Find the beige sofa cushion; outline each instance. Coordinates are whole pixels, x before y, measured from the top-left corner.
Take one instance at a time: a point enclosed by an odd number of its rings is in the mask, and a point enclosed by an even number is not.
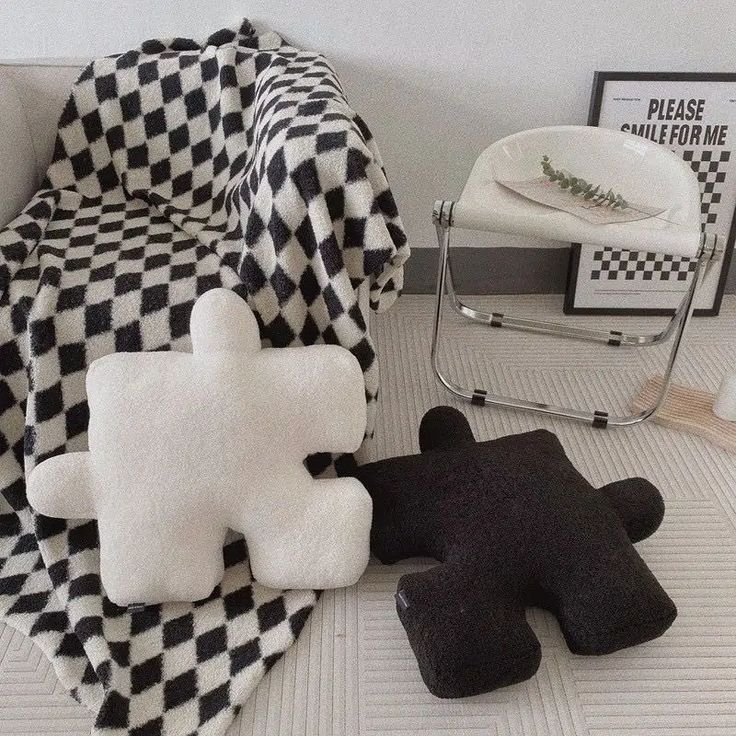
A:
[[[0,68],[0,227],[5,225],[16,216],[29,201],[38,185],[36,158],[27,119],[14,83],[10,76],[4,69]]]
[[[0,61],[0,71],[6,71],[14,83],[27,120],[35,153],[36,169],[39,183],[43,178],[51,161],[59,117],[68,98],[73,84],[76,80],[85,64],[82,60],[28,60],[4,63]]]

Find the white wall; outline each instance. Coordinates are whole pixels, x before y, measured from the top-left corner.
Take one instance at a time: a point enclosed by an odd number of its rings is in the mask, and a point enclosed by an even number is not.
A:
[[[0,57],[70,56],[81,57],[111,53],[136,45],[142,38],[177,35],[203,36],[246,15],[257,25],[274,28],[298,46],[322,50],[335,64],[353,106],[364,116],[377,137],[413,247],[433,244],[430,209],[435,198],[457,196],[477,154],[491,141],[517,130],[542,125],[585,122],[594,69],[637,70],[733,71],[736,5],[733,0],[659,0],[596,0],[476,1],[450,0],[318,0],[290,1],[136,0],[0,0]]]

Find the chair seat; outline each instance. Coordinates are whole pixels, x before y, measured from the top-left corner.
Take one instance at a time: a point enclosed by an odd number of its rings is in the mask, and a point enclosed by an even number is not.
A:
[[[575,242],[694,258],[698,254],[701,238],[699,185],[695,174],[686,162],[668,149],[640,137],[618,131],[586,126],[557,126],[524,131],[505,138],[491,145],[478,157],[463,191],[452,212],[452,225],[459,228],[497,232],[554,240],[566,243]],[[554,166],[568,170],[590,182],[597,183],[621,193],[628,201],[645,203],[666,210],[659,216],[627,223],[593,224],[571,214],[536,203],[498,184],[496,180],[526,180],[541,176],[540,160],[546,153]]]

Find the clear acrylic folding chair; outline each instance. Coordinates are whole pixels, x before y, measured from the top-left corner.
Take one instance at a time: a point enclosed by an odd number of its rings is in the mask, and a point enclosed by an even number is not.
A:
[[[715,234],[701,232],[699,183],[690,166],[667,148],[623,132],[586,126],[558,126],[520,132],[494,143],[479,156],[458,201],[438,200],[433,211],[440,249],[431,358],[436,377],[452,393],[475,404],[528,410],[583,421],[599,428],[634,425],[652,416],[663,402],[698,290],[711,266],[722,257],[722,249]],[[450,238],[452,228],[486,231],[677,256],[698,259],[690,284],[666,329],[656,334],[631,334],[615,330],[596,330],[478,310],[463,303],[457,296],[452,277]],[[591,410],[559,406],[495,394],[486,388],[461,386],[443,372],[439,362],[443,309],[446,295],[456,313],[475,322],[490,326],[606,343],[618,347],[643,347],[673,341],[660,392],[652,406],[635,414],[616,416],[603,409]],[[628,223],[592,224],[573,215],[535,203],[498,184],[496,180],[526,180],[540,176],[541,155],[548,154],[554,163],[589,181],[599,181],[623,194],[629,200],[664,207],[662,215]]]

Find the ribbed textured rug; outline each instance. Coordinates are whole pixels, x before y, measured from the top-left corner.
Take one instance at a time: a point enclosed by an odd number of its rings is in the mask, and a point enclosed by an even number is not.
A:
[[[570,655],[554,619],[543,611],[531,610],[529,618],[542,643],[543,657],[538,675],[523,684],[462,701],[439,701],[426,691],[394,608],[393,595],[399,575],[428,562],[405,563],[391,568],[373,564],[354,588],[325,593],[296,644],[266,677],[229,731],[232,736],[492,736],[724,736],[736,733],[736,458],[697,437],[672,431],[652,423],[629,429],[601,431],[570,422],[521,413],[458,404],[468,416],[479,440],[543,426],[556,432],[578,469],[596,486],[631,475],[643,475],[659,486],[667,502],[667,513],[661,529],[638,547],[678,606],[679,616],[666,636],[645,645],[599,658]],[[648,377],[661,372],[667,348],[625,349],[561,340],[475,326],[448,314],[443,359],[448,372],[469,385],[561,403],[570,402],[621,412]],[[407,295],[372,324],[381,362],[381,405],[372,456],[376,458],[418,451],[417,425],[425,410],[440,403],[456,403],[434,380],[429,364],[429,344],[433,314],[432,297]],[[60,691],[44,659],[21,635],[0,631],[0,733],[87,734],[88,714]],[[694,320],[677,373],[677,382],[714,392],[724,371],[736,361],[736,297],[727,297],[720,317]],[[474,298],[473,303],[496,310],[561,320],[561,298],[557,296]],[[563,319],[582,325],[608,323],[612,329],[656,330],[662,319],[577,317]]]

